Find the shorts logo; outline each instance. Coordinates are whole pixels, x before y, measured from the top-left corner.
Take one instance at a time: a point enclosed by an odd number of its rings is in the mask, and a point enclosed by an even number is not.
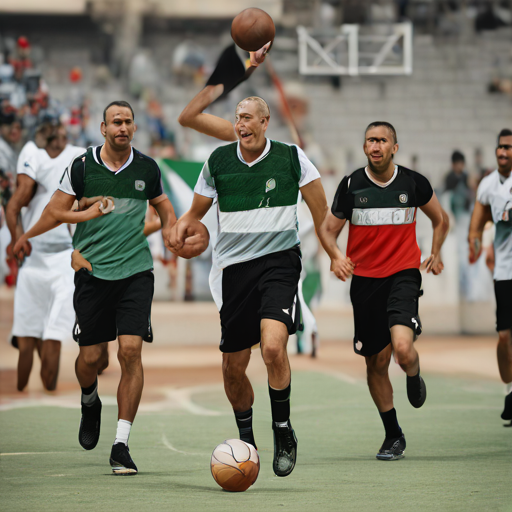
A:
[[[74,333],[77,337],[81,332],[81,330],[78,323],[76,323],[74,331]]]
[[[368,202],[368,198],[366,197],[360,197],[359,200],[361,203],[366,204]]]
[[[361,350],[363,345],[361,341],[357,341],[355,345],[356,350],[359,351]]]
[[[220,342],[221,347],[224,343],[224,339],[222,338]]]
[[[143,191],[145,188],[145,182],[141,180],[136,180],[135,183],[135,189],[138,191]]]
[[[273,177],[272,179],[269,179],[266,183],[266,188],[265,193],[266,193],[276,188],[276,181]]]
[[[405,204],[407,202],[408,198],[407,194],[403,193],[405,194],[400,194],[399,199],[399,201],[403,204]]]

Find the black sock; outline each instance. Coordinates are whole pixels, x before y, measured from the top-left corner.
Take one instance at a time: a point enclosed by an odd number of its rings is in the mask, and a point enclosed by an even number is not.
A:
[[[280,423],[287,422],[290,417],[290,404],[291,386],[291,382],[285,389],[278,390],[274,389],[269,385],[269,394],[271,402],[272,419],[276,423]]]
[[[248,410],[243,412],[238,412],[234,411],[235,417],[241,440],[252,445],[256,448],[252,426],[252,407]]]
[[[85,388],[81,387],[82,393],[82,395],[81,400],[84,405],[91,406],[94,404],[97,398],[97,390],[98,382],[97,377],[95,381],[91,386]]]
[[[385,428],[386,438],[396,438],[401,437],[402,431],[398,423],[397,418],[396,411],[393,407],[392,409],[386,412],[379,412],[381,418]]]

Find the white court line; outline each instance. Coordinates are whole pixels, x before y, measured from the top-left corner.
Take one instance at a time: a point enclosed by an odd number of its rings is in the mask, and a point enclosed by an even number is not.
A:
[[[68,452],[14,452],[12,453],[0,453],[0,456],[10,456],[29,455],[50,454],[55,454],[70,453]]]
[[[366,382],[365,380],[352,377],[342,372],[337,371],[333,370],[319,369],[319,373],[330,376],[338,380],[354,385],[359,385],[364,382]]]
[[[162,434],[162,442],[166,447],[172,451],[182,454],[187,455],[200,456],[204,456],[208,454],[201,453],[197,453],[187,452],[180,450],[176,448],[170,443],[165,435],[166,434]]]

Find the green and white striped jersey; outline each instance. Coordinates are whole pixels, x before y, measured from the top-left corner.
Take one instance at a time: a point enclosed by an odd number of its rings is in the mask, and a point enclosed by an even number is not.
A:
[[[239,143],[233,143],[216,149],[204,165],[194,191],[198,194],[217,199],[218,221],[218,237],[213,252],[214,264],[220,268],[257,258],[272,253],[289,249],[299,244],[297,214],[297,202],[300,188],[319,178],[320,174],[301,149],[296,146],[267,139],[266,147],[258,159],[250,163],[245,162],[240,150]]]

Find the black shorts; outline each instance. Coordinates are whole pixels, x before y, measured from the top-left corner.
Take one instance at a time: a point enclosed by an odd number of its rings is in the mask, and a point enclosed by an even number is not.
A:
[[[422,295],[421,286],[422,278],[418,269],[407,269],[385,278],[376,278],[353,276],[350,291],[350,295],[353,307],[355,332],[354,337],[354,351],[358,354],[368,357],[381,352],[391,341],[390,328],[395,325],[404,325],[413,329],[416,338],[421,332],[421,323],[418,312],[418,298]]]
[[[150,314],[154,288],[154,276],[151,270],[135,274],[125,279],[110,281],[97,278],[93,276],[84,268],[75,273],[75,290],[73,300],[76,316],[76,320],[73,332],[73,338],[81,346],[88,346],[114,340],[121,335],[132,335],[141,336],[145,341],[153,342]]]
[[[496,313],[497,323],[496,331],[500,331],[512,329],[512,280],[505,280],[501,281],[495,281],[495,292],[497,308]]]
[[[297,295],[299,278],[302,266],[300,252],[298,248],[274,253],[252,260],[229,266],[222,271],[222,293],[223,303],[220,313],[222,334],[220,350],[229,353],[244,350],[260,342],[261,338],[261,319],[266,318],[280,321],[286,325],[289,334],[293,334],[298,330],[300,322],[300,306]]]

